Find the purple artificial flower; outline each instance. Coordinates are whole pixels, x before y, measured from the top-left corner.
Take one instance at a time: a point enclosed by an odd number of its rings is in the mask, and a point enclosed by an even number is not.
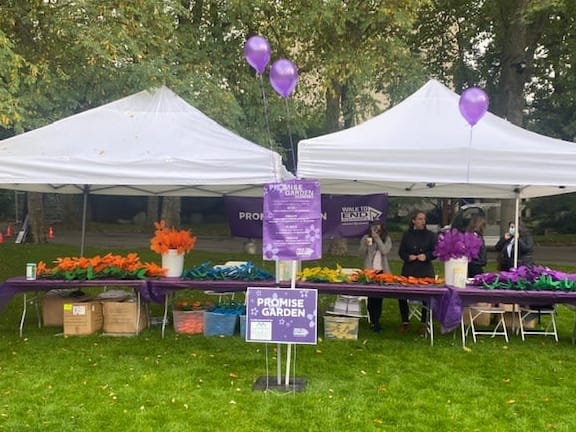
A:
[[[482,244],[482,240],[477,234],[470,232],[462,232],[457,229],[452,229],[440,233],[435,247],[434,254],[442,261],[447,261],[450,259],[455,259],[464,257],[471,261],[479,255]]]

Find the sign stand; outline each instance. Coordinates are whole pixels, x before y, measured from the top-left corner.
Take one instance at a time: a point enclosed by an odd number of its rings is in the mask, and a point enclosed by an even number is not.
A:
[[[257,391],[296,392],[301,392],[305,390],[307,382],[305,378],[295,376],[295,365],[293,369],[293,377],[290,376],[292,349],[293,343],[287,344],[286,363],[285,377],[284,384],[282,382],[282,343],[277,343],[277,369],[275,377],[268,374],[268,362],[266,362],[266,375],[258,377],[253,385],[252,390]],[[295,285],[298,262],[295,260],[291,260],[291,289],[295,289]],[[294,361],[296,356],[296,350],[294,346]],[[277,270],[277,282],[280,281]],[[279,263],[277,260],[276,265],[278,270]],[[265,352],[268,353],[268,347]]]
[[[276,280],[278,284],[281,279],[280,263],[285,260],[290,262],[290,288],[247,288],[246,340],[250,342],[278,343],[277,374],[274,389],[285,391],[301,391],[305,388],[306,380],[302,378],[290,377],[291,369],[295,369],[296,350],[294,344],[317,344],[317,290],[303,289],[296,289],[297,266],[300,260],[311,260],[320,258],[322,253],[321,228],[321,209],[320,186],[318,181],[296,179],[278,183],[264,185],[263,210],[263,259],[276,261]],[[268,371],[268,361],[266,361],[267,375],[257,380],[254,389],[265,390],[271,389]],[[282,385],[281,344],[287,344],[284,384]]]

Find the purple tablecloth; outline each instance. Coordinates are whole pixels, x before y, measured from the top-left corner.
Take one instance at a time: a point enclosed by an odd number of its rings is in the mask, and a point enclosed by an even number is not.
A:
[[[48,291],[52,289],[86,288],[89,287],[124,287],[142,290],[147,284],[147,280],[103,280],[81,281],[76,280],[72,281],[39,279],[37,280],[26,280],[25,277],[16,277],[6,280],[0,287],[0,310],[1,312],[14,295],[29,292]]]
[[[555,304],[559,303],[576,304],[576,292],[489,290],[479,287],[469,286],[463,289],[441,286],[418,286],[388,285],[384,286],[342,283],[325,283],[297,282],[298,288],[316,289],[321,294],[338,294],[390,298],[402,298],[427,302],[432,306],[434,316],[441,324],[442,332],[448,332],[459,326],[463,307],[477,302],[500,303],[515,303],[533,305]],[[126,287],[138,289],[142,300],[146,302],[163,303],[166,295],[174,291],[185,289],[208,290],[219,292],[243,292],[249,287],[290,287],[290,281],[277,283],[270,281],[247,282],[243,281],[202,281],[184,280],[177,278],[168,278],[144,280],[99,280],[87,281],[37,280],[29,281],[22,277],[7,279],[0,287],[0,309],[1,311],[15,294],[33,291],[47,291],[52,289],[96,287]]]

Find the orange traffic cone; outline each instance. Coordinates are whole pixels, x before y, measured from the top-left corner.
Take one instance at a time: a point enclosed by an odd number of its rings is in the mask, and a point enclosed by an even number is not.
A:
[[[50,239],[54,239],[55,237],[55,235],[54,230],[52,226],[50,226],[48,231],[48,235],[47,238]]]
[[[12,237],[13,235],[13,229],[11,224],[9,224],[6,231],[6,237]]]
[[[0,244],[2,244],[4,239],[3,240],[3,235],[1,231],[0,234]]]

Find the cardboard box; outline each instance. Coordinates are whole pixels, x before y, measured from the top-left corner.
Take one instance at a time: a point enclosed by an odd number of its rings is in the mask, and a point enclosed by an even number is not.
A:
[[[48,291],[45,296],[42,297],[42,311],[43,327],[63,327],[63,304],[70,304],[76,302],[82,302],[90,300],[92,298],[87,295],[78,295],[78,290],[61,289],[63,290],[54,290]]]
[[[485,313],[478,316],[475,320],[475,326],[480,327],[490,327],[491,323],[492,314]],[[469,326],[470,322],[469,308],[465,306],[462,310],[464,324]],[[474,306],[486,307],[490,307],[492,305],[489,303],[478,303]],[[478,312],[472,311],[473,315]]]
[[[118,302],[110,301],[102,302],[103,308],[103,332],[107,334],[121,334],[125,335],[132,334],[137,334],[147,326],[147,315],[144,306],[140,304],[140,313],[138,317],[138,303],[134,301]]]
[[[78,303],[64,304],[63,308],[64,312],[63,323],[65,336],[74,335],[90,335],[102,329],[103,321],[102,302],[89,301],[88,302]]]
[[[513,329],[518,332],[520,331],[519,320],[518,312],[506,312],[504,317],[507,328],[510,333]],[[524,320],[523,327],[526,329],[533,329],[536,327],[537,319],[530,319],[528,320]]]

